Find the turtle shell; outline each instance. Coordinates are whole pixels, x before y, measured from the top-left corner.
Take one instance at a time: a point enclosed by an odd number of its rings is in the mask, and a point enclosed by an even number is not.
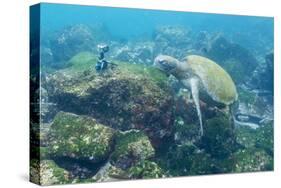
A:
[[[214,101],[228,105],[233,103],[237,98],[238,97],[236,87],[231,77],[230,76],[223,68],[213,61],[207,58],[201,56],[195,55],[190,55],[185,58],[186,62],[192,70],[193,73],[199,77],[206,91]]]

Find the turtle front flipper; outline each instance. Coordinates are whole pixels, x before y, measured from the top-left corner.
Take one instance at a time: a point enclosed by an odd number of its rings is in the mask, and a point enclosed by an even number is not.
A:
[[[199,79],[195,77],[193,77],[189,79],[189,84],[191,89],[192,97],[196,107],[197,113],[199,120],[200,128],[199,135],[200,137],[203,136],[203,128],[202,117],[200,108],[199,99]]]

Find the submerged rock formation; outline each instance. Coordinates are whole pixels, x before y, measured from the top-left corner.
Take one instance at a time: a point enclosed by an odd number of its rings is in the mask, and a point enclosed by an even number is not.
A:
[[[124,131],[132,129],[144,130],[150,137],[156,140],[170,135],[173,123],[174,115],[172,106],[174,102],[165,74],[154,68],[141,65],[135,65],[119,62],[112,63],[110,69],[100,74],[95,71],[94,67],[97,60],[91,53],[80,53],[70,60],[71,67],[54,73],[48,76],[44,84],[48,91],[49,99],[56,104],[63,111],[86,115],[93,117],[102,123],[115,129]]]

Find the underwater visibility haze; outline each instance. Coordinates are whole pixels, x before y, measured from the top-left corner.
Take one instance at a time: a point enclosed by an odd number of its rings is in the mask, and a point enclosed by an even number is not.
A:
[[[40,3],[31,7],[30,54],[31,65],[30,70],[31,113],[30,136],[31,155],[30,176],[31,181],[43,185],[97,182],[213,174],[267,171],[273,170],[273,132],[274,118],[273,105],[274,39],[273,35],[274,19],[270,17],[246,16],[200,13],[103,7]]]

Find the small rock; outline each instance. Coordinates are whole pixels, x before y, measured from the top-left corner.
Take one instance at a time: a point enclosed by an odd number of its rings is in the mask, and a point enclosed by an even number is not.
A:
[[[57,166],[55,162],[51,160],[43,160],[39,162],[41,163],[37,163],[33,161],[32,160],[31,167],[31,179],[36,180],[34,181],[38,183],[41,185],[46,186],[58,184],[63,184],[70,183],[69,178],[69,173],[65,170]],[[38,176],[37,178],[34,176]]]
[[[143,132],[131,130],[124,133],[119,133],[119,134],[116,139],[116,143],[115,150],[111,155],[111,159],[116,167],[123,169],[126,169],[132,166],[139,161],[144,161],[142,160],[148,159],[154,156],[155,155],[155,151],[152,145],[151,144],[149,139]]]

